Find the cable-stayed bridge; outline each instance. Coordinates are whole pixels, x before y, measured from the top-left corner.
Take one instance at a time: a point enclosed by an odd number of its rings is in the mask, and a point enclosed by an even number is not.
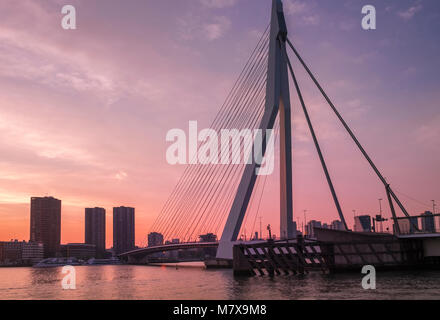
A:
[[[398,220],[395,204],[412,225],[414,223],[406,209],[335,106],[326,92],[289,38],[281,0],[273,0],[271,22],[262,35],[211,126],[214,131],[231,130],[238,132],[259,130],[261,143],[256,143],[257,138],[251,141],[251,148],[241,148],[242,144],[228,141],[226,145],[216,146],[219,154],[231,156],[238,153],[242,159],[251,159],[241,163],[217,163],[201,164],[194,160],[188,165],[150,230],[161,234],[165,240],[179,239],[179,243],[141,249],[122,255],[126,257],[132,255],[141,256],[170,250],[218,247],[217,259],[232,259],[233,246],[239,238],[243,225],[252,225],[251,235],[256,229],[256,224],[268,176],[260,176],[256,173],[263,166],[252,158],[252,151],[268,156],[271,138],[275,143],[279,151],[280,183],[280,209],[279,216],[280,222],[279,239],[290,239],[294,237],[292,190],[292,145],[291,104],[289,74],[297,95],[299,104],[303,111],[339,217],[344,229],[349,230],[329,171],[304,98],[289,55],[293,55],[309,76],[372,169],[384,186],[394,222]],[[221,236],[219,242],[199,242],[199,236],[208,234]],[[396,233],[400,234],[399,223],[395,223]],[[413,226],[418,231],[418,225]]]

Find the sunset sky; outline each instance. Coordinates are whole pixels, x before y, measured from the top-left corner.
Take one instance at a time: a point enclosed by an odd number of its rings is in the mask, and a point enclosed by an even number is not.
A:
[[[84,241],[84,208],[99,206],[107,209],[107,245],[112,245],[112,207],[123,205],[136,207],[136,242],[140,245],[183,170],[184,166],[170,166],[166,161],[166,132],[174,128],[187,129],[189,120],[198,120],[200,128],[209,126],[269,21],[271,0],[69,0],[1,0],[0,9],[0,240],[29,240],[29,197],[50,195],[62,200],[62,243]],[[431,200],[436,199],[440,208],[440,41],[440,2],[436,0],[376,0],[360,1],[338,0],[284,0],[289,36],[380,169],[413,215],[432,209]],[[354,209],[357,213],[378,214],[378,199],[386,197],[382,186],[312,84],[291,55],[296,69],[348,223],[352,225]],[[307,210],[307,218],[331,222],[337,215],[299,105],[292,90],[294,177],[294,217],[302,224],[303,210]],[[278,224],[276,174],[269,185],[262,209],[264,223]],[[377,12],[377,31],[364,31],[361,27],[361,9],[364,4],[376,5]],[[77,12],[77,31],[61,29],[61,7],[66,4],[75,5]],[[385,216],[390,217],[388,208],[383,201]]]

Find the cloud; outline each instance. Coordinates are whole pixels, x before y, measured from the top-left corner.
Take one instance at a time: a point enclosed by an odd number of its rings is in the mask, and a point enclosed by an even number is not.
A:
[[[440,116],[436,116],[428,123],[426,123],[422,125],[415,130],[415,138],[417,142],[428,146],[436,147],[440,138],[440,127],[438,124],[440,120]]]
[[[200,0],[201,4],[209,8],[222,8],[234,6],[237,2],[237,0]]]
[[[208,21],[199,17],[190,14],[183,18],[178,21],[179,27],[180,38],[183,40],[188,41],[196,39],[204,39],[210,41],[216,40],[222,38],[226,32],[231,28],[231,22],[229,18],[222,16],[218,16],[213,18]]]
[[[48,163],[53,162],[66,162],[75,163],[79,165],[96,166],[101,165],[92,152],[83,147],[81,141],[72,136],[59,132],[56,135],[51,129],[43,130],[35,126],[31,121],[22,116],[9,116],[6,112],[2,112],[2,116],[0,120],[0,133],[1,135],[0,144],[2,148],[7,148],[13,157],[14,152],[20,151],[23,154],[27,154],[27,157],[32,158],[33,162],[40,161]]]
[[[292,15],[299,14],[305,12],[308,8],[305,2],[300,1],[296,0],[286,0],[284,4],[284,8],[287,15]]]
[[[377,51],[372,51],[370,52],[366,52],[355,57],[352,57],[351,60],[353,63],[358,64],[362,64],[366,63],[371,60],[376,58],[378,55]]]
[[[310,15],[312,16],[307,16],[303,17],[303,21],[305,25],[314,26],[315,26],[319,25],[320,21],[320,17],[317,15]]]
[[[344,20],[339,23],[339,28],[343,31],[350,31],[354,29],[357,25],[357,24],[352,21],[348,21]]]
[[[126,179],[128,176],[128,174],[126,172],[122,171],[119,172],[113,177],[117,180],[121,180],[121,181]]]
[[[292,16],[297,15],[301,15],[301,19],[303,24],[309,26],[315,26],[319,25],[320,21],[320,19],[319,15],[315,14],[310,14],[312,7],[304,1],[296,0],[286,0],[284,3],[285,14]],[[308,13],[307,15],[305,14]]]
[[[115,100],[117,96],[123,93],[120,89],[122,84],[117,85],[116,81],[111,73],[103,70],[99,68],[91,62],[89,58],[79,54],[71,53],[68,57],[61,47],[47,41],[42,41],[30,33],[3,27],[0,30],[0,58],[3,62],[0,68],[0,74],[4,77],[35,82],[42,84],[53,89],[68,90],[74,90],[80,92],[86,92],[98,96],[108,104]]]
[[[352,119],[359,118],[363,116],[369,111],[370,107],[363,104],[363,102],[359,99],[354,99],[352,100],[351,100],[346,103],[347,109],[346,113],[345,111],[345,116]]]
[[[399,11],[398,14],[401,18],[407,21],[412,19],[415,15],[415,14],[423,9],[422,5],[418,4],[411,7],[404,11]]]
[[[418,70],[417,68],[413,66],[410,66],[407,68],[402,72],[404,76],[408,77],[415,76],[413,75],[417,74]]]
[[[230,27],[231,26],[231,22],[228,18],[224,17],[216,17],[213,23],[205,24],[204,29],[206,32],[206,36],[208,40],[215,40],[221,38],[227,31]]]

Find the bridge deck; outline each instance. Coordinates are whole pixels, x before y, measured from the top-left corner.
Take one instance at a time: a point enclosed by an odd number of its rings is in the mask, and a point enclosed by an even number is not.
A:
[[[188,243],[172,244],[160,246],[142,248],[131,251],[118,255],[118,257],[124,260],[128,260],[130,258],[141,259],[139,258],[145,257],[152,254],[162,252],[166,252],[180,250],[198,249],[211,248],[218,248],[218,242],[195,242],[193,243]]]

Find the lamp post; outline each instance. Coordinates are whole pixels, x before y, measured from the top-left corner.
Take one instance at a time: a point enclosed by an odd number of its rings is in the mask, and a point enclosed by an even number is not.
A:
[[[356,210],[352,210],[353,214],[353,231],[355,231],[355,225],[356,219],[355,221],[356,215]]]
[[[304,210],[304,224],[303,231],[305,237],[306,234],[306,229],[307,223],[306,216],[307,210]]]
[[[262,217],[261,216],[259,217],[260,223],[260,233],[259,238],[262,239],[263,239],[262,228]]]
[[[382,211],[382,207],[381,203],[383,199],[381,197],[379,200],[378,198],[380,210],[380,216],[381,220],[380,223],[381,229],[380,227],[382,233],[383,231],[383,226]]]

